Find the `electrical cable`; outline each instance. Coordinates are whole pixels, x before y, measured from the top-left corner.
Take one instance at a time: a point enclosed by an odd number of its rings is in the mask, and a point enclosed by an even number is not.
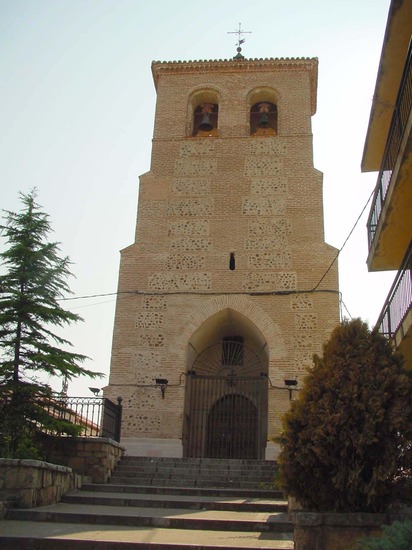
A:
[[[355,229],[357,225],[368,205],[375,191],[374,188],[363,208],[356,221],[342,245],[338,250],[335,256],[330,265],[326,271],[317,284],[311,291],[316,291],[316,290],[322,282],[330,270],[337,259],[339,255],[347,243]]]

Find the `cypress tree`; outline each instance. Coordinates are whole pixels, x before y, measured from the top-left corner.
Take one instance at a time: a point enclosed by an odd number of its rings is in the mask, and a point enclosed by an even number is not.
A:
[[[283,488],[292,496],[296,497],[306,509],[322,511],[353,512],[381,512],[387,509],[393,498],[395,485],[411,473],[412,425],[412,374],[404,369],[402,356],[394,352],[389,341],[376,331],[370,331],[366,323],[356,319],[344,322],[335,329],[324,347],[322,357],[314,355],[314,366],[310,371],[300,395],[284,418],[281,439],[280,472]]]

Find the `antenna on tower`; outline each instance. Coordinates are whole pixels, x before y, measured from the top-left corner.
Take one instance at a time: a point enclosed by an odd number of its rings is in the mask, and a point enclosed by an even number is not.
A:
[[[230,31],[226,34],[238,34],[237,49],[238,54],[234,56],[234,59],[244,59],[244,57],[241,53],[242,49],[241,46],[245,41],[246,39],[241,37],[245,34],[250,34],[253,32],[251,31],[243,31],[241,28],[241,23],[239,23],[239,29],[236,31]]]

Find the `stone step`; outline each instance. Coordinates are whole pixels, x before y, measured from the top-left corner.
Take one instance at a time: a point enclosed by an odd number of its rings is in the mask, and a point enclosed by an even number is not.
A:
[[[199,472],[218,471],[222,473],[231,473],[235,475],[246,475],[250,474],[259,475],[276,475],[276,471],[271,468],[251,468],[247,467],[237,468],[217,468],[207,465],[190,465],[186,467],[160,464],[145,464],[135,465],[121,462],[117,467],[121,469],[125,469],[137,471],[169,471],[192,472]]]
[[[240,477],[228,475],[219,475],[215,473],[211,473],[210,475],[201,475],[171,472],[165,473],[156,473],[150,474],[146,473],[124,472],[116,471],[112,477],[112,481],[119,479],[135,479],[140,481],[150,479],[152,483],[157,480],[173,480],[187,482],[186,485],[194,484],[198,484],[203,481],[209,483],[211,482],[233,484],[252,484],[257,487],[263,484],[274,484],[273,479],[268,479],[251,477]]]
[[[228,498],[232,497],[237,498],[258,498],[278,500],[283,499],[283,493],[277,490],[261,488],[254,488],[244,489],[236,487],[223,487],[219,488],[213,487],[200,487],[186,486],[178,487],[174,486],[140,485],[107,483],[109,484],[83,484],[83,490],[87,491],[102,492],[151,494],[168,495],[183,495],[203,497],[208,496],[224,497]]]
[[[155,495],[115,493],[87,491],[82,490],[67,494],[63,496],[62,502],[73,504],[141,507],[172,508],[181,508],[193,510],[247,511],[254,512],[287,512],[287,502],[280,500],[271,500],[255,498],[246,498],[206,496],[200,498],[195,496],[179,495],[172,495],[168,496],[153,494]]]
[[[287,533],[292,531],[292,526],[287,514],[283,512],[237,512],[205,510],[189,511],[183,508],[171,508],[166,510],[155,508],[126,507],[97,505],[71,504],[61,502],[57,504],[30,509],[11,509],[7,511],[6,518],[10,520],[51,522],[62,523],[85,523],[99,525],[107,525],[145,527],[157,527],[175,529],[196,529],[218,531],[247,531]]]
[[[262,477],[273,479],[275,476],[272,471],[263,472],[258,470],[218,470],[211,468],[190,468],[186,469],[182,468],[172,468],[157,466],[152,468],[140,467],[131,467],[133,466],[119,464],[116,468],[116,472],[142,474],[168,474],[172,473],[176,475],[199,475],[210,476],[217,475],[224,477],[232,476],[233,477],[258,478]]]
[[[251,466],[255,468],[262,467],[268,467],[276,469],[276,462],[272,460],[239,459],[200,458],[182,458],[160,457],[150,457],[130,456],[126,455],[122,457],[122,462],[126,463],[137,464],[153,463],[160,464],[173,464],[179,467],[185,467],[189,465],[209,465],[220,469],[225,468],[237,468],[241,466]]]
[[[237,469],[233,468],[222,469],[218,469],[210,467],[192,466],[188,466],[187,468],[152,464],[154,465],[146,465],[134,466],[126,463],[120,463],[116,468],[117,471],[127,472],[156,473],[175,472],[179,474],[189,473],[192,474],[202,474],[206,475],[218,472],[222,475],[242,476],[251,477],[258,477],[262,476],[272,478],[276,477],[276,472],[271,469],[261,469],[241,468]]]
[[[81,490],[65,495],[59,504],[32,509],[9,509],[5,521],[0,521],[0,550],[130,550],[134,549],[157,550],[163,549],[178,550],[257,550],[265,548],[273,550],[293,550],[293,529],[287,514],[287,506],[280,492],[275,490],[276,468],[264,461],[200,459],[177,459],[126,457],[120,462],[108,484],[84,484]]]
[[[275,484],[275,480],[272,476],[258,475],[252,473],[243,475],[237,475],[229,472],[225,473],[220,473],[211,471],[205,472],[179,472],[174,470],[168,471],[156,471],[151,472],[147,471],[137,472],[135,470],[122,468],[123,469],[116,469],[112,477],[117,477],[141,479],[149,478],[150,479],[156,478],[160,480],[163,479],[178,479],[197,480],[202,479],[208,481],[212,480],[221,481],[244,482],[252,482],[256,484],[265,483]]]
[[[270,489],[270,487],[265,487],[271,484],[270,483],[261,481],[225,480],[219,480],[213,479],[209,480],[198,478],[176,478],[170,479],[154,477],[143,477],[127,476],[113,475],[108,484],[124,485],[131,484],[138,486],[139,485],[160,485],[174,487],[186,487],[184,486],[203,487],[228,488],[233,487],[245,489],[253,489],[266,488]]]
[[[260,488],[274,488],[277,468],[275,461],[268,461],[217,459],[188,458],[177,459],[158,457],[126,457],[121,460],[112,476],[110,483],[118,484],[178,486],[213,487],[221,488],[234,486],[245,489]]]
[[[9,521],[0,521],[0,550],[234,550],[259,550],[263,549],[278,550],[293,550],[294,545],[291,533],[277,533],[273,532],[263,533],[247,531],[243,532],[188,530],[136,527],[122,527],[102,525],[86,524],[54,523],[51,530],[50,523],[40,522]]]

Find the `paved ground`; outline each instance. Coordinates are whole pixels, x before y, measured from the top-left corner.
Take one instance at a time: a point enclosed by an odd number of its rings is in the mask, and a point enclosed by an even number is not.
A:
[[[18,537],[23,536],[31,538],[41,538],[75,540],[92,540],[98,542],[108,541],[125,542],[139,542],[163,544],[174,543],[192,546],[234,546],[268,548],[275,548],[289,550],[293,549],[293,541],[281,534],[275,533],[231,532],[171,529],[136,527],[124,527],[80,524],[54,523],[22,521],[0,520],[0,536]]]

